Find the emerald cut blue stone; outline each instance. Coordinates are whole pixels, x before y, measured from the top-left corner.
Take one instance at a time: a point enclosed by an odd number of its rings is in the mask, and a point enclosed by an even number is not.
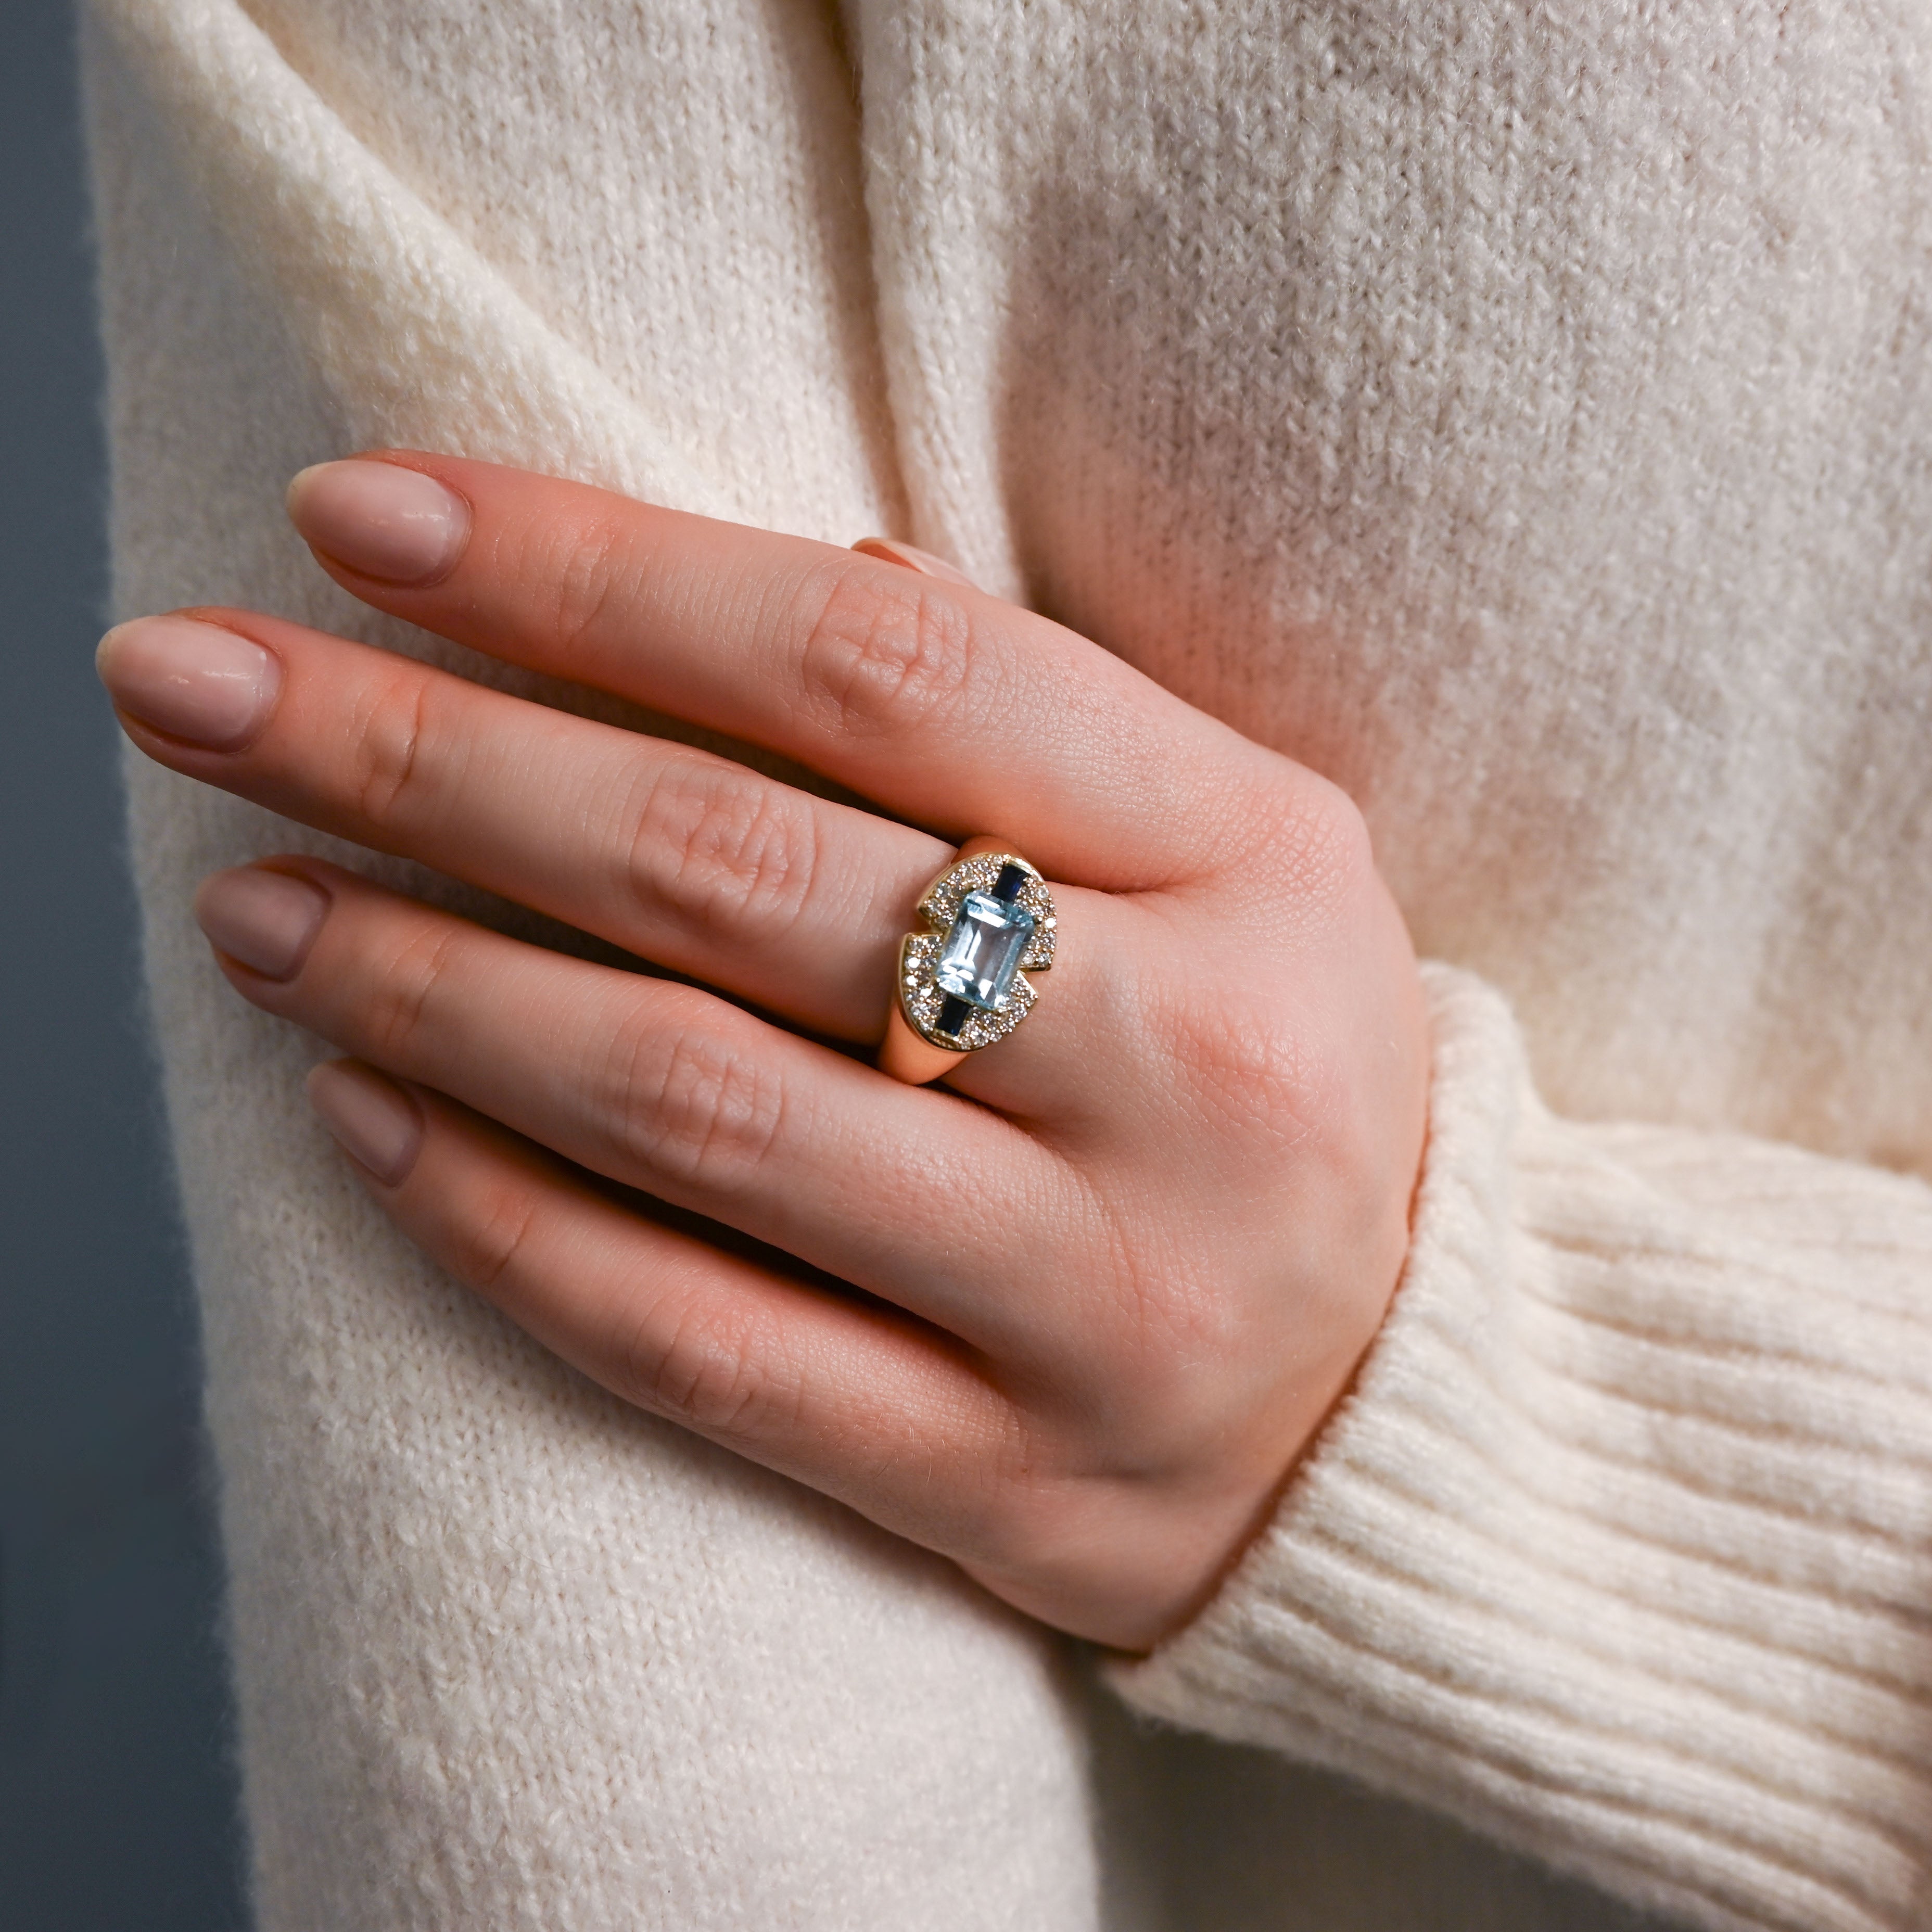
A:
[[[966,896],[948,933],[934,976],[940,992],[988,1011],[997,1011],[1004,1006],[1021,959],[1035,930],[1035,916],[1021,904],[976,891]]]

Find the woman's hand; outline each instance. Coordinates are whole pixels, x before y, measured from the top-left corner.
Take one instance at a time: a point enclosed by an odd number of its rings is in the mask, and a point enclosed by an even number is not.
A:
[[[414,1240],[549,1346],[626,1398],[846,1501],[1052,1624],[1124,1648],[1148,1647],[1196,1610],[1252,1534],[1376,1331],[1401,1265],[1424,1122],[1426,1029],[1412,950],[1348,800],[1053,623],[914,567],[651,508],[582,486],[414,453],[326,466],[297,479],[291,512],[326,568],[359,598],[467,645],[774,749],[875,802],[892,819],[823,800],[715,757],[527,703],[393,655],[237,610],[143,620],[109,634],[100,664],[133,740],[160,763],[333,833],[459,875],[719,990],[638,975],[524,945],[310,860],[284,857],[210,879],[196,910],[237,990],[357,1057],[314,1076],[313,1096],[385,1208]],[[996,832],[1053,882],[1060,954],[1024,1025],[929,1089],[902,1086],[848,1051],[879,1040],[920,892],[972,832]],[[653,1219],[590,1178],[601,1175],[754,1238],[721,1247]]]

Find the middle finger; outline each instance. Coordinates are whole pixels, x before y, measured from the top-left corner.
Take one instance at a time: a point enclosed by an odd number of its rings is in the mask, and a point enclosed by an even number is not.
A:
[[[591,933],[640,956],[725,988],[812,1030],[854,1041],[877,1038],[892,991],[897,945],[920,891],[950,856],[948,847],[924,832],[813,795],[692,747],[647,737],[512,697],[394,654],[250,613],[142,620],[109,634],[100,666],[137,742],[160,762],[356,844],[407,856]],[[267,652],[265,714],[239,743],[195,744],[182,735],[181,690],[206,666],[250,647]]]

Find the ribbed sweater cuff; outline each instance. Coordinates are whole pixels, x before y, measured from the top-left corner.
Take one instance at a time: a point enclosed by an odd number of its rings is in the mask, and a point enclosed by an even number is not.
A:
[[[1265,1532],[1205,1612],[1148,1660],[1112,1666],[1115,1687],[1142,1712],[1344,1769],[1645,1903],[1715,1928],[1924,1928],[1932,1915],[1932,1190],[1894,1175],[1733,1137],[1557,1120],[1530,1090],[1518,1030],[1501,998],[1468,975],[1430,968],[1436,1044],[1430,1135],[1410,1257],[1384,1332]]]

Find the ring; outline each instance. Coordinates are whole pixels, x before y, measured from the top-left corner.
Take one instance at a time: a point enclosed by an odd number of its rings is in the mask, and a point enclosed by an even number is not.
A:
[[[1052,968],[1057,939],[1057,917],[1051,893],[1037,869],[995,838],[979,836],[962,846],[952,863],[926,886],[916,910],[924,929],[907,934],[901,942],[896,994],[878,1064],[882,1070],[910,1084],[926,1084],[954,1068],[964,1054],[991,1046],[1013,1031],[1031,1010],[1037,992],[1028,976]]]

